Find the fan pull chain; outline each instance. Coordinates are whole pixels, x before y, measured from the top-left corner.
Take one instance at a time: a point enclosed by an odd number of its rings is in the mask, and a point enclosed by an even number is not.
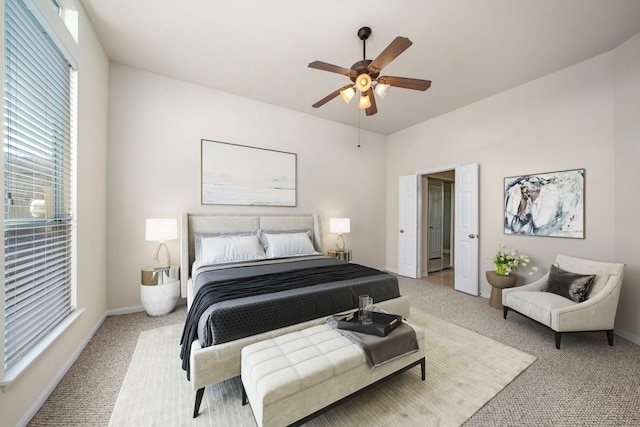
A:
[[[358,143],[357,148],[360,148],[361,146],[361,127],[360,123],[361,113],[359,109],[358,110]]]

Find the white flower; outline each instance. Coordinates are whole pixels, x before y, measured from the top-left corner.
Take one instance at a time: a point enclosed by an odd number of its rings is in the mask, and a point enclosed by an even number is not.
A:
[[[529,256],[521,254],[519,256],[515,249],[507,249],[503,243],[499,243],[496,253],[493,258],[490,258],[496,267],[496,273],[500,275],[507,275],[511,272],[516,270],[521,266],[523,267],[528,265],[530,262]],[[532,271],[537,271],[537,267],[532,267]],[[529,274],[533,274],[531,271]]]

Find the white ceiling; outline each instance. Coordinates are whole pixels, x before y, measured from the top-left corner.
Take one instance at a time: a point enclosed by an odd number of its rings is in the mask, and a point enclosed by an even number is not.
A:
[[[371,0],[364,2],[331,0],[81,0],[111,61],[346,124],[358,126],[359,111],[354,100],[348,106],[339,97],[314,110],[312,104],[350,81],[346,76],[308,68],[307,63],[318,60],[348,68],[363,57],[362,43],[355,34],[361,26],[371,26],[372,34],[366,44],[367,59],[373,59],[398,35],[408,37],[414,44],[386,67],[381,74],[432,80],[432,87],[425,92],[392,87],[384,100],[377,100],[377,115],[360,117],[362,128],[387,135],[611,50],[640,31],[640,0]]]

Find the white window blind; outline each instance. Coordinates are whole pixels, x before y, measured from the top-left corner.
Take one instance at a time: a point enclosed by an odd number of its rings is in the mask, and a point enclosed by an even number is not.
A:
[[[4,168],[5,300],[5,344],[4,365],[7,370],[72,312],[71,297],[72,256],[71,137],[73,70],[54,42],[21,0],[5,0]]]

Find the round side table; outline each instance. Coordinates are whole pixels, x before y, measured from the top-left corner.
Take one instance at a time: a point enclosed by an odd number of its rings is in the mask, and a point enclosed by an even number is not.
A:
[[[164,316],[173,311],[180,296],[180,283],[179,266],[175,265],[164,268],[144,267],[141,271],[141,281],[140,290],[142,303],[148,315],[152,317]]]
[[[518,276],[514,274],[504,275],[499,275],[494,271],[486,271],[486,276],[487,280],[492,287],[489,303],[490,306],[497,309],[503,309],[502,300],[502,289],[513,287],[517,284]]]

